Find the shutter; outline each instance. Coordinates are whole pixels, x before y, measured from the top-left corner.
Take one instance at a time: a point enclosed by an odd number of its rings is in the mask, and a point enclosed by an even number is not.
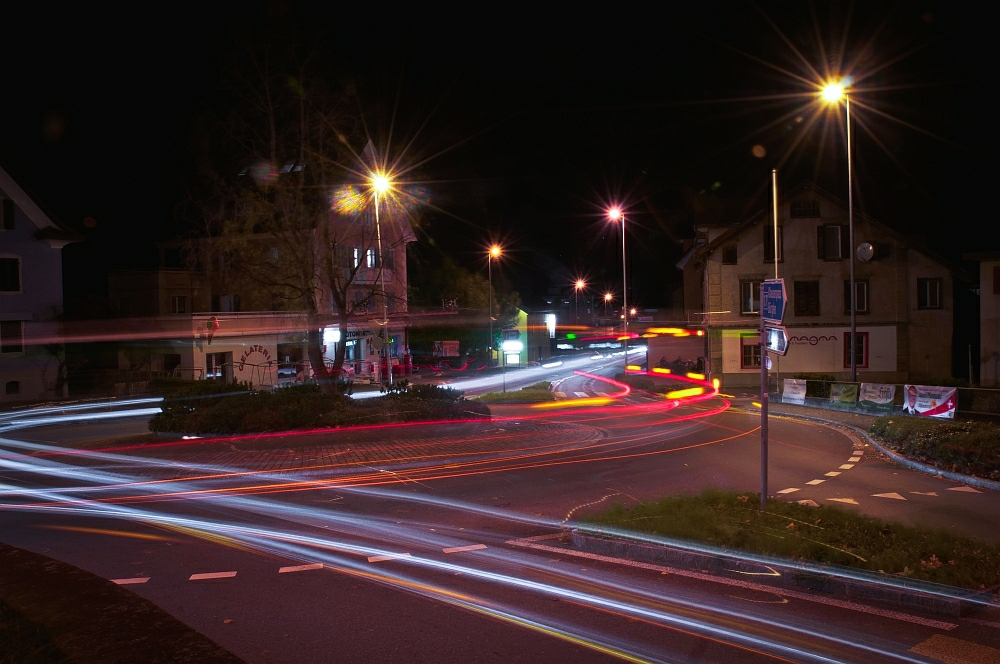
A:
[[[825,239],[825,227],[822,225],[817,225],[817,236],[818,258],[822,260],[826,258]]]
[[[840,231],[841,249],[840,258],[850,258],[852,249],[850,242],[849,226],[841,226]]]

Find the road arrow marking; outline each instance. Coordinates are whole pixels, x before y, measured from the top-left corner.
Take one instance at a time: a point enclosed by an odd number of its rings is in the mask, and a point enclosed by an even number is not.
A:
[[[946,490],[953,491],[973,493],[981,493],[980,491],[971,487],[965,486],[959,486],[957,487],[953,487]]]
[[[142,584],[148,582],[150,577],[138,577],[134,578],[114,579],[110,580],[117,585],[123,585]]]
[[[447,554],[479,550],[487,549],[487,546],[483,544],[475,544],[473,545],[462,546],[456,547],[446,548],[442,549],[443,553]]]
[[[858,502],[852,498],[829,498],[830,501],[848,504],[858,505]]]
[[[904,497],[897,493],[893,492],[891,493],[873,494],[873,497],[879,497],[900,500],[906,500]]]
[[[189,580],[203,580],[225,578],[231,578],[237,575],[237,571],[230,571],[226,572],[208,573],[192,574],[189,578]]]
[[[282,567],[279,569],[279,573],[286,573],[303,571],[321,569],[323,568],[323,564],[308,564],[293,566]]]

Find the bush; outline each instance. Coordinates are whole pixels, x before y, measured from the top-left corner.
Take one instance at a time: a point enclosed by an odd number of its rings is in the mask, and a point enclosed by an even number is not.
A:
[[[879,418],[871,427],[870,433],[891,449],[906,456],[946,470],[993,479],[1000,479],[1000,426],[990,422],[973,422],[939,421],[928,418],[895,416]]]
[[[555,396],[551,391],[551,383],[547,381],[543,381],[525,387],[519,390],[505,392],[488,392],[479,396],[477,400],[482,402],[491,403],[534,403],[554,400]]]

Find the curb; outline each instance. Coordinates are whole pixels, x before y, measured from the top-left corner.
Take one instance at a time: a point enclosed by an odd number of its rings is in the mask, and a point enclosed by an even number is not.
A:
[[[871,437],[867,432],[860,428],[850,424],[813,416],[780,412],[776,411],[775,414],[781,416],[808,420],[848,429],[862,436],[866,441],[885,455],[897,463],[913,470],[939,477],[989,490],[1000,491],[1000,481],[996,481],[945,470],[910,459],[886,447]]]
[[[811,591],[866,601],[873,601],[901,608],[913,609],[933,614],[960,617],[971,609],[990,604],[993,600],[992,594],[954,589],[966,593],[965,597],[921,591],[892,584],[843,577],[826,568],[805,564],[790,565],[782,561],[752,554],[740,557],[716,553],[701,552],[663,544],[651,544],[617,535],[613,538],[602,535],[581,533],[578,529],[573,529],[571,535],[574,546],[591,553],[641,562],[660,564],[745,581],[750,574],[754,584],[779,588]],[[761,573],[765,567],[773,573]]]

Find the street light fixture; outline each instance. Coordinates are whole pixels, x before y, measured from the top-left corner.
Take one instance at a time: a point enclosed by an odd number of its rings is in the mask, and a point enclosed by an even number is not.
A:
[[[620,208],[616,206],[609,209],[607,212],[608,219],[614,223],[621,222],[622,234],[622,257],[623,279],[623,331],[622,335],[624,344],[625,358],[624,365],[628,367],[628,342],[627,291],[625,240],[625,235],[626,221],[624,211]]]
[[[837,82],[830,82],[821,89],[820,96],[823,101],[829,104],[838,104],[842,99],[845,105],[846,121],[848,193],[849,244],[850,248],[849,262],[850,280],[850,341],[848,345],[850,356],[850,381],[855,383],[857,379],[856,350],[857,337],[856,330],[856,301],[857,297],[855,275],[855,244],[853,210],[853,170],[851,136],[851,123],[850,100],[847,89],[848,78]]]
[[[384,341],[383,348],[380,352],[380,357],[384,353],[387,370],[388,386],[392,385],[392,375],[391,352],[389,347],[391,337],[388,324],[388,292],[385,286],[385,277],[383,249],[380,226],[380,197],[384,196],[392,187],[392,182],[386,173],[374,172],[369,176],[369,181],[374,197],[379,272],[382,291],[383,309],[383,319]],[[381,368],[378,376],[381,383]]]
[[[586,287],[586,282],[582,279],[578,279],[575,283],[575,298],[576,320],[576,324],[579,325],[579,295],[580,291]]]
[[[499,258],[502,254],[502,248],[496,244],[492,244],[488,251],[488,266],[489,288],[489,323],[490,335],[488,349],[489,347],[490,364],[492,367],[493,355],[493,343],[494,339],[493,332],[493,302],[492,279],[492,260]]]

